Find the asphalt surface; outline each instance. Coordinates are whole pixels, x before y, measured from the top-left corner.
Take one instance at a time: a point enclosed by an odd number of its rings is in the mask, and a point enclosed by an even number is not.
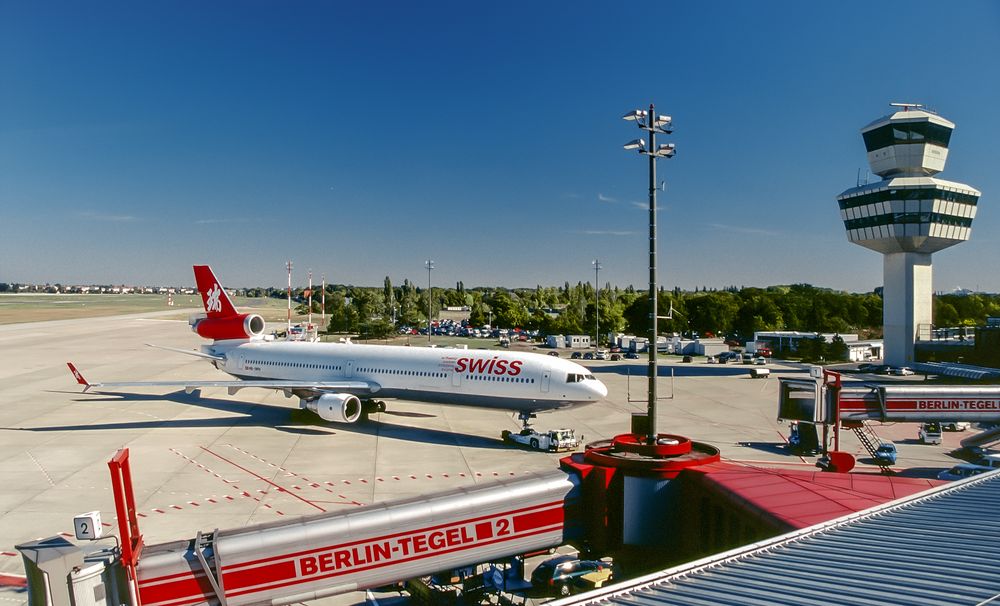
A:
[[[141,389],[112,393],[82,393],[65,365],[70,360],[92,381],[213,379],[225,376],[202,359],[147,347],[147,343],[195,350],[202,342],[183,322],[147,315],[0,325],[0,576],[24,574],[16,543],[63,533],[71,537],[73,516],[99,509],[106,524],[114,521],[114,509],[107,462],[118,448],[129,447],[140,525],[148,544],[191,538],[198,532],[275,521],[323,511],[334,511],[557,467],[561,455],[535,452],[501,442],[500,430],[521,427],[513,414],[498,411],[394,401],[368,424],[339,426],[297,412],[298,401],[270,391],[249,389],[230,397],[223,388],[192,394],[166,389]],[[658,430],[713,444],[730,460],[813,469],[814,459],[792,456],[783,447],[788,430],[776,421],[778,376],[806,376],[804,366],[771,364],[771,379],[749,379],[749,366],[663,361],[659,386]],[[584,361],[610,389],[606,402],[538,415],[537,429],[572,427],[589,442],[629,431],[631,413],[646,411],[646,360]],[[925,446],[916,442],[917,425],[876,426],[879,435],[897,442],[901,474],[929,478],[957,461],[947,454],[965,434],[945,433],[942,446]],[[26,591],[0,583],[0,603],[26,604]],[[844,433],[842,449],[859,453],[861,469],[868,460],[854,436]],[[365,600],[362,592],[322,600],[323,604],[355,604]]]

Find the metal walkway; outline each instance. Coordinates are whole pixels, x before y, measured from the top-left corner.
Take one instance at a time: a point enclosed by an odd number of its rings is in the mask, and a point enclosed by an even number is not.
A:
[[[615,604],[624,606],[723,605],[749,605],[798,604],[807,605],[932,604],[951,605],[1000,604],[1000,575],[995,562],[1000,546],[1000,471],[941,486],[905,499],[836,520],[589,593],[552,602],[548,605]]]

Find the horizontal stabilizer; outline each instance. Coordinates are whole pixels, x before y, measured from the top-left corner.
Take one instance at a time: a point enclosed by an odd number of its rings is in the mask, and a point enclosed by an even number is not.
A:
[[[191,355],[217,361],[225,361],[225,356],[208,354],[200,351],[184,349],[158,345],[147,343],[146,346],[184,354]]]

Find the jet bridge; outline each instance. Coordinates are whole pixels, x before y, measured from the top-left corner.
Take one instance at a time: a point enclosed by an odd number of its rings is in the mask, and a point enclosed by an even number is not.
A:
[[[859,440],[883,471],[889,473],[889,465],[877,456],[880,441],[865,424],[866,421],[893,422],[1000,422],[1000,387],[984,386],[843,383],[839,374],[814,366],[810,371],[811,379],[781,378],[779,386],[778,419],[811,423],[823,426],[823,456],[817,464],[828,471],[848,472],[855,466],[852,454],[840,451],[840,426],[854,430]],[[828,432],[833,426],[833,449],[828,451]]]
[[[831,422],[835,419],[845,423],[869,421],[894,422],[925,422],[929,421],[956,422],[1000,422],[1000,386],[984,386],[938,385],[933,386],[898,384],[841,383],[838,374],[835,382],[804,379],[780,378],[778,419],[806,421],[816,423]],[[826,372],[828,376],[837,374]]]
[[[111,464],[119,518],[120,547],[88,558],[98,564],[113,560],[113,566],[80,565],[82,550],[63,540],[53,545],[42,541],[18,546],[25,558],[32,604],[57,604],[56,595],[65,592],[68,579],[73,606],[128,603],[132,606],[185,606],[205,603],[227,606],[292,604],[545,549],[576,540],[582,530],[572,520],[579,519],[580,481],[576,475],[561,470],[356,509],[237,529],[198,533],[195,538],[145,547],[138,528],[130,489],[127,451],[120,451]],[[64,565],[47,564],[44,568],[37,562],[65,559]],[[85,581],[90,584],[85,592],[76,587]],[[40,556],[48,548],[62,550]]]

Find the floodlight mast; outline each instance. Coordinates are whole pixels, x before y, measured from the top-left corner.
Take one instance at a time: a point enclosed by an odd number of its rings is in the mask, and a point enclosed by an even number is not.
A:
[[[649,157],[649,285],[650,325],[648,345],[648,368],[647,435],[646,439],[648,444],[656,444],[658,435],[656,425],[657,380],[658,373],[657,364],[658,349],[657,344],[658,303],[656,271],[656,249],[657,235],[656,212],[656,158],[672,158],[675,153],[674,144],[663,144],[657,147],[655,138],[657,134],[672,134],[672,117],[664,115],[655,115],[655,106],[651,103],[648,110],[633,110],[622,117],[627,121],[635,121],[639,128],[649,133],[649,149],[645,149],[645,141],[641,139],[634,140],[623,147],[628,150],[634,149]]]

